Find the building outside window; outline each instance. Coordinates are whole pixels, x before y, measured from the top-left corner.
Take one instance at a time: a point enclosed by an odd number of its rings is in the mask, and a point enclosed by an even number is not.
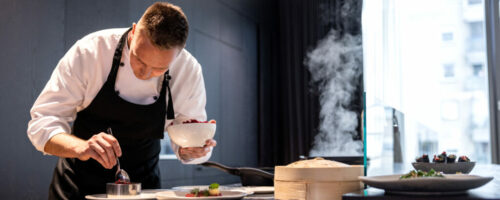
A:
[[[432,156],[443,151],[461,156],[466,155],[479,163],[491,163],[488,87],[486,59],[483,0],[445,0],[441,1],[427,0],[411,0],[407,1],[391,0],[365,0],[363,4],[363,37],[364,71],[366,98],[367,142],[367,155],[370,160],[369,175],[371,169],[386,166],[394,161],[389,149],[379,144],[384,141],[399,142],[404,149],[403,163],[413,162],[416,157],[426,153]],[[399,111],[403,114],[404,127],[402,141],[394,141],[389,122],[383,117],[387,114],[381,110],[392,108]],[[448,41],[453,41],[452,45],[442,45]],[[452,77],[453,81],[442,81]]]
[[[442,41],[446,42],[454,40],[453,39],[453,33],[449,32],[445,32],[447,33],[443,33],[442,36]]]
[[[452,64],[445,64],[444,66],[443,64],[444,76],[446,78],[453,78],[455,76],[454,65]]]

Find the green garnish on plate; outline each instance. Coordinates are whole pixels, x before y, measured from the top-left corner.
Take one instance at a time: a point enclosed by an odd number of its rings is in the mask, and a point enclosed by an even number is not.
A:
[[[219,188],[219,184],[217,183],[213,183],[209,185],[209,189],[215,189]]]
[[[421,170],[415,171],[417,170],[413,170],[408,173],[401,176],[400,179],[418,178],[421,177],[444,177],[441,172],[437,172],[433,169],[432,169],[428,172],[426,172]]]

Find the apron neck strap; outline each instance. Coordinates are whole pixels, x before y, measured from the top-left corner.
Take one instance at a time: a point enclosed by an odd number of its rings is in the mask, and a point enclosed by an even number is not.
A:
[[[113,59],[111,71],[108,76],[108,82],[114,87],[116,81],[116,77],[121,60],[123,52],[123,48],[127,40],[128,33],[133,29],[131,28],[129,28],[121,37],[119,42],[115,50],[115,52],[113,56]]]
[[[173,102],[172,98],[171,91],[169,84],[170,80],[171,80],[171,76],[169,75],[169,71],[168,69],[164,76],[164,84],[162,85],[165,85],[168,91],[168,97],[167,114],[167,118],[168,120],[172,120],[175,119],[175,115],[173,106]],[[164,88],[161,89],[164,90]]]

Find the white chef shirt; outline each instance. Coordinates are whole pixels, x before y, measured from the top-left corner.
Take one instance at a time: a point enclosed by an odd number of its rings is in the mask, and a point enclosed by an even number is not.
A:
[[[105,82],[111,69],[113,54],[122,34],[126,32],[127,28],[117,28],[104,30],[92,33],[79,40],[73,45],[59,62],[46,85],[34,104],[30,112],[32,118],[29,123],[27,133],[29,138],[36,149],[46,154],[44,147],[47,141],[55,135],[62,133],[71,133],[70,123],[76,119],[76,113],[86,108],[96,96]],[[206,97],[204,82],[201,66],[197,61],[187,50],[183,49],[169,67],[169,73],[172,77],[170,83],[176,119],[195,119],[205,121],[207,117],[205,109]],[[139,80],[134,74],[130,65],[128,45],[124,45],[122,60],[123,66],[119,67],[115,87],[120,97],[130,102],[144,105],[154,103],[159,96],[163,76],[152,78],[148,80]],[[179,147],[171,140],[172,147],[178,158],[185,164],[197,164],[207,161],[211,155],[211,151],[205,156],[197,159],[185,160],[180,159],[178,152]],[[172,120],[165,120],[165,130]]]

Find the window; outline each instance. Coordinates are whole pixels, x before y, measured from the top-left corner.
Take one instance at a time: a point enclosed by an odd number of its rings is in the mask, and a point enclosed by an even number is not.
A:
[[[442,41],[444,42],[448,42],[453,40],[453,33],[449,32],[445,33],[442,33]]]
[[[468,46],[468,51],[473,52],[484,52],[485,47],[484,28],[484,22],[482,21],[474,21],[470,23],[468,23],[469,37],[467,44]]]
[[[478,77],[481,75],[483,69],[483,65],[481,64],[473,64],[472,66],[473,72],[473,76]]]
[[[164,139],[161,140],[161,145],[160,158],[163,159],[176,159],[175,153],[173,151],[171,147],[170,138],[169,140],[168,133],[166,132],[164,132]]]
[[[482,0],[469,0],[467,1],[469,5],[474,5],[483,3],[482,2]]]
[[[384,145],[389,141],[393,143],[398,142],[390,132],[390,121],[384,120],[381,108],[393,108],[401,112],[404,126],[400,131],[403,138],[400,145],[403,149],[403,163],[408,164],[423,153],[427,153],[430,157],[443,151],[468,156],[479,163],[491,163],[488,83],[485,41],[484,9],[474,9],[464,8],[471,4],[482,5],[483,1],[450,1],[416,0],[401,1],[397,0],[364,0],[362,16],[364,73],[366,97],[366,131],[367,155],[370,160],[369,174],[381,169],[395,161],[395,150],[384,148],[398,145]],[[441,42],[453,41],[453,48]],[[443,27],[454,31],[443,31]],[[452,78],[453,82],[442,80]]]
[[[458,101],[454,100],[449,100],[451,101],[446,101],[442,102],[441,107],[441,116],[442,120],[452,121],[454,120],[458,120],[459,118],[459,105]]]
[[[444,73],[444,77],[447,78],[453,78],[455,76],[454,65],[452,64],[445,64],[444,66],[443,64]]]
[[[473,38],[484,38],[484,33],[483,22],[481,21],[475,21],[477,22],[473,22],[469,23],[470,37]]]

